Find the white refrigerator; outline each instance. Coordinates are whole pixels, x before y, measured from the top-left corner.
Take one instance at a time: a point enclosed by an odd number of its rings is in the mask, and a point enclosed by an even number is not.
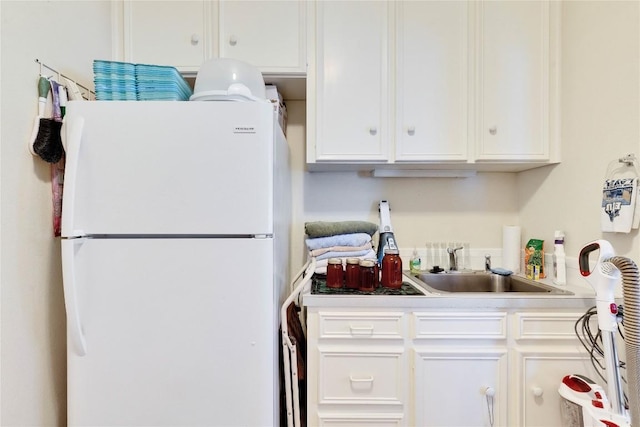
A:
[[[277,426],[279,407],[278,344],[279,308],[286,295],[289,268],[290,198],[288,146],[271,104],[264,102],[68,102],[62,134],[67,155],[62,212],[62,266],[67,323],[68,426]]]

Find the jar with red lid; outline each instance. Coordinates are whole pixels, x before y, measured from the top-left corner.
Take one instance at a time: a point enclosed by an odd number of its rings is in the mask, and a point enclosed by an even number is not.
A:
[[[346,260],[345,277],[345,287],[352,289],[358,289],[360,284],[360,267],[359,262],[361,261],[357,258],[349,258]]]
[[[327,263],[326,282],[326,286],[329,288],[342,288],[344,279],[344,271],[341,260],[338,258],[330,258]]]
[[[373,292],[376,287],[378,282],[377,277],[375,270],[375,262],[371,260],[362,260],[359,265],[360,269],[360,274],[359,283],[360,281],[359,290],[366,292]]]
[[[397,289],[402,287],[402,262],[398,250],[390,249],[386,249],[382,262],[382,286]]]

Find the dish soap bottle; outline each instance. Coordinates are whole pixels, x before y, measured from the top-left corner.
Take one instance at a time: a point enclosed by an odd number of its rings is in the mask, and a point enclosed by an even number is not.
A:
[[[419,256],[416,248],[414,248],[412,256],[410,259],[410,272],[413,274],[417,274],[421,272],[421,259]]]
[[[554,274],[553,283],[557,285],[566,285],[566,259],[564,247],[564,233],[561,231],[555,231],[554,236],[554,243],[553,264]]]

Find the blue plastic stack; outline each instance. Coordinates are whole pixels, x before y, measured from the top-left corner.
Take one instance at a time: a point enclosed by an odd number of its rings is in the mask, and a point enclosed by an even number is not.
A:
[[[176,68],[168,66],[137,64],[135,68],[138,100],[188,100],[192,94],[191,88]]]
[[[173,100],[184,101],[189,100],[192,93],[191,88],[176,68],[167,66],[128,63],[112,61],[94,60],[93,66],[94,74],[94,81],[97,100]]]
[[[137,95],[135,68],[135,64],[111,61],[94,60],[93,65],[95,91],[97,100],[137,100]]]

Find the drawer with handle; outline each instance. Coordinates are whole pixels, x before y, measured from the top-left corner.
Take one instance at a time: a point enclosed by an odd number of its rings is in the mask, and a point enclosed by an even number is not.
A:
[[[319,321],[319,339],[393,339],[391,340],[403,339],[405,334],[405,322],[404,313],[400,312],[372,312],[352,313],[340,312],[320,312],[318,317]]]
[[[319,404],[369,404],[402,405],[405,381],[405,357],[403,347],[386,348],[372,349],[365,352],[320,349],[319,361],[320,381],[319,388]]]

